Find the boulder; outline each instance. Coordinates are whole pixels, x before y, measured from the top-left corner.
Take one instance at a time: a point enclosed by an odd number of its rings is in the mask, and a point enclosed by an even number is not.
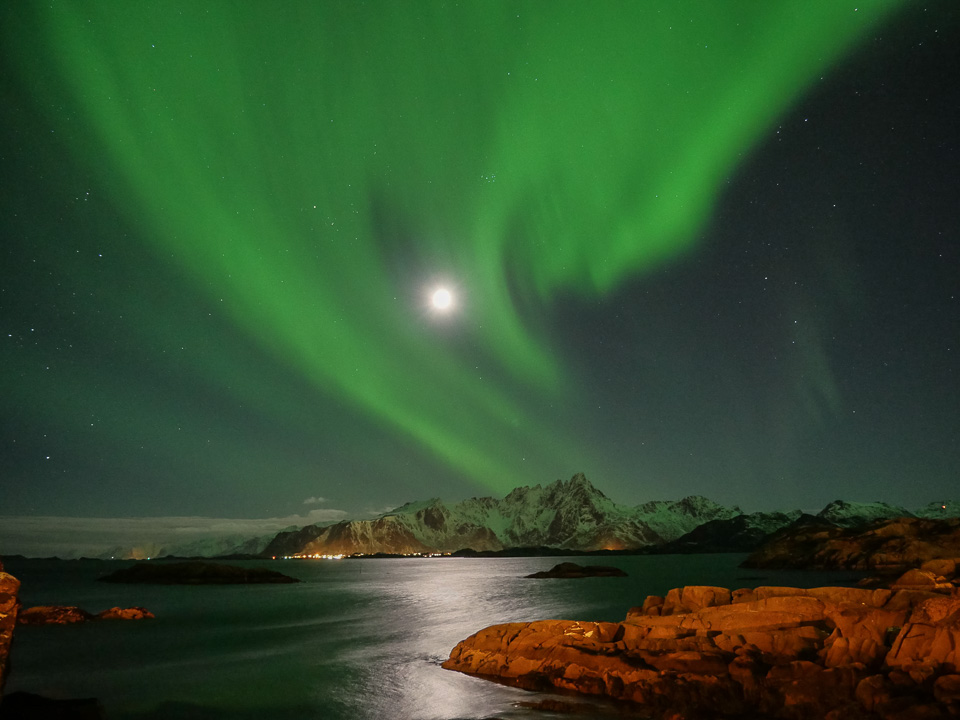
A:
[[[648,616],[661,615],[664,603],[664,598],[659,596],[648,596],[642,605],[640,614]]]
[[[955,673],[960,667],[960,594],[948,598],[932,597],[918,603],[897,636],[885,660],[887,666],[905,671],[913,677],[923,667],[929,667],[933,673],[942,668],[948,673]]]
[[[909,570],[899,577],[892,585],[892,589],[916,589],[932,591],[939,589],[950,589],[951,585],[942,578],[932,571],[914,568]]]
[[[862,708],[868,712],[880,712],[891,703],[893,696],[893,685],[883,674],[877,674],[863,678],[858,684],[855,691],[856,698]]]
[[[113,607],[98,613],[96,617],[99,619],[112,620],[128,620],[151,619],[155,618],[154,614],[142,607],[133,607],[127,608]]]
[[[682,588],[671,590],[666,597],[661,612],[664,615],[695,612],[703,608],[731,604],[731,591],[725,588],[706,586],[686,586]]]
[[[943,703],[957,706],[960,710],[960,674],[950,674],[941,676],[934,682],[934,695],[937,700]]]
[[[920,566],[920,570],[926,571],[945,578],[950,579],[956,576],[958,559],[954,558],[939,558],[925,562]]]

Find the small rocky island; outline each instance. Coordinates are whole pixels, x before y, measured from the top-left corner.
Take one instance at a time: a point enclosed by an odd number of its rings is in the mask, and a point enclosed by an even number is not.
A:
[[[617,567],[603,566],[583,566],[570,562],[562,562],[547,571],[542,571],[527,575],[524,577],[537,579],[554,578],[571,579],[593,577],[626,577],[627,573]]]
[[[192,561],[167,563],[159,560],[147,563],[138,563],[128,568],[121,569],[98,579],[103,582],[139,584],[214,585],[231,584],[296,583],[300,581],[282,573],[264,568],[247,568],[210,562]]]

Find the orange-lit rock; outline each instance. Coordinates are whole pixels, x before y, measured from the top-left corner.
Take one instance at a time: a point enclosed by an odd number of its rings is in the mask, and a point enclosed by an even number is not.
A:
[[[110,619],[133,620],[155,618],[151,612],[141,607],[122,608],[114,607],[95,615],[75,606],[35,606],[23,610],[19,613],[18,624],[29,625],[72,624],[102,619]]]
[[[86,622],[95,618],[91,614],[75,606],[37,606],[24,609],[19,613],[18,623],[24,625],[67,624],[72,624]]]
[[[151,619],[155,618],[154,614],[142,607],[134,607],[126,608],[114,607],[98,613],[96,617],[100,619],[113,619],[128,620]]]
[[[960,709],[960,674],[951,674],[941,676],[934,682],[934,693],[935,697],[938,701],[956,706]]]
[[[640,703],[659,716],[714,717],[759,713],[765,716],[798,720],[830,718],[891,719],[913,713],[947,712],[960,698],[960,676],[956,666],[960,635],[960,597],[926,592],[830,588],[802,589],[765,587],[730,592],[723,588],[691,587],[672,590],[665,598],[649,598],[621,623],[549,621],[500,625],[487,628],[456,645],[443,667],[535,689],[552,687]]]
[[[893,685],[883,674],[877,674],[865,678],[859,682],[855,691],[856,697],[862,708],[869,712],[880,711],[891,703],[893,696]]]
[[[0,698],[2,698],[4,684],[9,667],[8,660],[10,648],[19,608],[18,595],[20,583],[14,576],[2,571],[2,565],[0,565]]]
[[[902,588],[909,589],[932,590],[950,587],[943,577],[938,576],[937,574],[928,570],[916,569],[911,569],[906,572],[897,579],[892,585],[893,590]]]
[[[922,564],[919,569],[923,571],[927,571],[939,576],[949,579],[955,577],[957,573],[957,564],[958,560],[954,558],[937,558],[939,559],[930,560]]]
[[[919,667],[929,667],[934,674],[941,669],[946,674],[956,673],[960,667],[960,603],[960,595],[955,594],[947,598],[938,597],[925,600],[916,606],[896,638],[886,658],[886,664],[892,668],[898,668],[910,674],[920,672]]]

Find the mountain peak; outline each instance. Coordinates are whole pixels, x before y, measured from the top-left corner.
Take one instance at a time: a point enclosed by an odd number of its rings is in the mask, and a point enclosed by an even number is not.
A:
[[[816,516],[836,524],[847,527],[873,520],[886,519],[896,517],[913,517],[913,513],[911,513],[904,508],[881,502],[864,503],[835,500],[827,505]]]
[[[579,490],[586,494],[595,494],[605,498],[606,496],[599,490],[588,480],[583,472],[578,472],[572,476],[570,480],[564,485],[558,481],[558,483],[568,491],[574,491]]]
[[[422,509],[439,506],[443,508],[444,504],[440,498],[436,497],[426,500],[409,502],[381,514],[377,517],[384,517],[401,514],[414,513]]]

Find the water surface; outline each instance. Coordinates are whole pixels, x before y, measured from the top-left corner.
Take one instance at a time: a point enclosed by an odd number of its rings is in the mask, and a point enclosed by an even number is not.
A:
[[[408,719],[548,718],[553,716],[519,704],[548,697],[443,670],[439,665],[457,642],[490,624],[553,618],[618,622],[649,594],[665,594],[671,587],[698,584],[732,587],[850,584],[857,576],[845,574],[739,570],[743,555],[569,557],[574,563],[615,565],[629,573],[627,578],[527,579],[522,576],[551,567],[565,558],[455,558],[318,561],[267,561],[256,563],[301,579],[300,584],[190,587],[107,584],[94,580],[130,562],[6,560],[7,571],[22,579],[22,604],[69,604],[95,612],[113,606],[145,606],[156,614],[156,620],[17,628],[7,692],[22,690],[54,697],[98,697],[111,720],[250,718],[358,720]],[[609,718],[611,709],[599,704],[589,714]]]

